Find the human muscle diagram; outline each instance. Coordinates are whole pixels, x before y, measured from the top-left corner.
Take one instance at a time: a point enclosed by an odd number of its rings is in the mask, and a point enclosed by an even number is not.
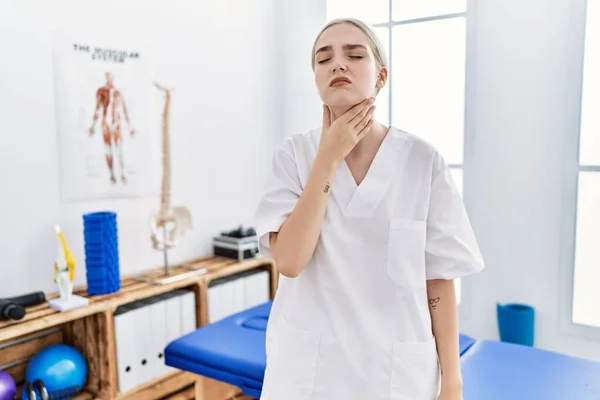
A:
[[[160,139],[153,101],[155,87],[150,57],[145,50],[130,44],[108,43],[101,39],[75,38],[65,35],[56,35],[54,45],[55,102],[61,196],[63,201],[72,201],[119,197],[136,197],[156,194],[157,175],[156,160],[160,158]]]
[[[134,130],[131,125],[124,96],[114,84],[114,75],[110,72],[105,72],[106,83],[96,91],[96,103],[92,126],[89,130],[89,135],[94,135],[96,127],[96,123],[99,118],[106,155],[106,162],[110,177],[111,183],[118,183],[115,174],[115,156],[117,157],[120,170],[120,178],[122,183],[127,183],[126,172],[124,166],[124,158],[122,144],[122,134],[126,123],[132,136],[134,135]]]

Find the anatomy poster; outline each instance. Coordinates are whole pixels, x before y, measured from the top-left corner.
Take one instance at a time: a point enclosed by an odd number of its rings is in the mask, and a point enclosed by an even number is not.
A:
[[[156,140],[156,122],[153,98],[154,90],[150,53],[131,45],[57,35],[54,38],[54,70],[55,100],[61,195],[62,201],[73,201],[120,197],[137,197],[155,192]]]

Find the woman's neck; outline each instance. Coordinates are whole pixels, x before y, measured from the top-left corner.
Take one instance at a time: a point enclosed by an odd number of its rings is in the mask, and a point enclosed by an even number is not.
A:
[[[376,113],[374,112],[371,117],[374,121],[374,123],[370,130],[359,143],[355,146],[350,155],[350,158],[355,157],[359,157],[364,153],[370,153],[375,149],[379,147],[383,139],[389,130],[389,126],[386,126],[376,121]],[[347,112],[349,108],[340,108],[330,107],[331,112],[332,122]]]
[[[379,147],[389,128],[389,127],[377,122],[375,113],[373,113],[372,118],[374,122],[370,130],[358,144],[353,148],[352,154],[356,156],[360,156],[364,152],[371,152],[375,148]],[[340,110],[336,109],[331,109],[332,113],[332,122],[345,113],[347,109]]]
[[[355,155],[359,157],[365,153],[370,154],[377,151],[388,131],[390,128],[376,121],[375,121],[369,132],[364,136],[362,140],[357,143],[352,152]]]

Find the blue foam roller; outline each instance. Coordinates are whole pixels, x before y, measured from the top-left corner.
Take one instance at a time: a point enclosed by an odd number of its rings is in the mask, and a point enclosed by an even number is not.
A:
[[[108,211],[102,211],[83,215],[84,227],[84,245],[86,265],[87,292],[91,295],[102,295],[112,293],[120,289],[120,278],[118,233],[116,213]]]

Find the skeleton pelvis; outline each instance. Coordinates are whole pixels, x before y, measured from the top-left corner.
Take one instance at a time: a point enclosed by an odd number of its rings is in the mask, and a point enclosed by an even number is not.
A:
[[[154,247],[158,249],[171,248],[177,244],[177,240],[185,230],[192,228],[192,220],[190,211],[184,207],[176,206],[161,212],[151,214],[150,223],[151,235]]]

